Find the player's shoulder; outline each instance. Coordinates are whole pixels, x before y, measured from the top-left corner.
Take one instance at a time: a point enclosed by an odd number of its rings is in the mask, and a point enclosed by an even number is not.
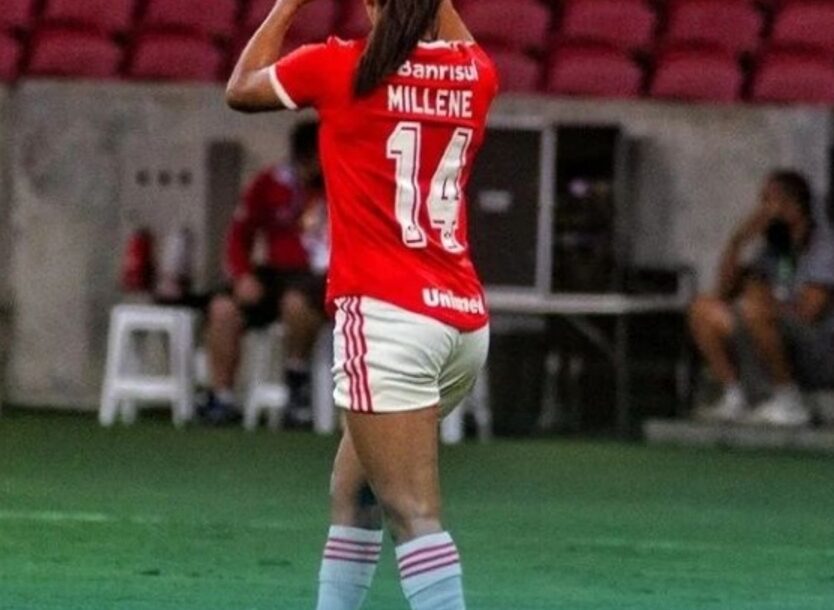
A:
[[[494,73],[497,71],[496,67],[490,55],[481,45],[476,42],[470,42],[466,47],[476,65],[482,70],[487,70]]]
[[[359,57],[363,53],[366,43],[365,39],[345,39],[334,35],[327,38],[321,45],[322,48],[331,54],[346,58],[355,57]]]

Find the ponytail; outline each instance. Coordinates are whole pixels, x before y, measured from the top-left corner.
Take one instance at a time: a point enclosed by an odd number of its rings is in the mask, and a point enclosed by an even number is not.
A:
[[[354,91],[357,97],[365,97],[381,84],[383,80],[398,70],[411,54],[420,40],[435,22],[440,6],[441,0],[378,0],[380,13],[360,62],[354,85]]]

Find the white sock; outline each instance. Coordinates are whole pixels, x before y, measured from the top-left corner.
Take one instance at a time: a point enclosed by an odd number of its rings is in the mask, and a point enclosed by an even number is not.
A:
[[[228,388],[220,388],[214,392],[216,399],[220,402],[226,405],[234,404],[236,398],[235,394],[233,390]]]
[[[782,384],[774,386],[773,391],[773,397],[794,402],[798,401],[801,397],[801,393],[797,385],[793,383],[789,383],[787,384]]]
[[[403,591],[410,604],[412,610],[465,610],[462,582],[462,572],[458,551],[454,542],[450,535],[446,532],[422,537],[397,547],[396,553]]]
[[[730,384],[725,387],[725,398],[735,403],[742,403],[746,401],[744,391],[740,383],[736,382]]]
[[[359,610],[371,586],[378,562],[382,546],[383,532],[340,526],[331,526],[325,547],[319,577],[319,592],[317,610]]]

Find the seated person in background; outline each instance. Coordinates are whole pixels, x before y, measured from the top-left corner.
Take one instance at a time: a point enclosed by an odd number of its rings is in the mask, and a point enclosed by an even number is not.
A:
[[[311,420],[309,359],[323,320],[325,277],[329,256],[327,218],[322,175],[318,157],[316,123],[301,123],[292,133],[290,163],[273,166],[259,173],[247,188],[227,235],[226,264],[231,283],[229,288],[213,297],[208,309],[207,346],[211,378],[211,390],[207,403],[200,411],[205,422],[218,425],[233,422],[239,418],[234,391],[236,374],[240,360],[242,334],[248,328],[265,328],[280,318],[285,328],[284,364],[290,396],[290,406],[284,423],[288,426],[308,426]],[[253,259],[257,240],[264,251],[264,265],[256,264]]]
[[[807,425],[811,419],[798,387],[834,387],[834,238],[829,221],[815,223],[809,185],[803,176],[793,171],[774,171],[765,181],[758,209],[736,229],[722,257],[718,295],[698,297],[690,310],[690,323],[695,342],[717,380],[723,384],[723,395],[716,404],[699,410],[696,415],[704,419],[790,426]],[[751,250],[758,252],[748,266],[741,262]],[[761,400],[755,410],[750,411],[749,404]]]

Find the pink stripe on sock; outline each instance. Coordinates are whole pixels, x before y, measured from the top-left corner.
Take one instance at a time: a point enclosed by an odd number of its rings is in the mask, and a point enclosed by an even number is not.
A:
[[[361,558],[351,557],[345,555],[337,554],[330,552],[325,552],[324,559],[328,560],[343,561],[347,562],[365,564],[374,565],[378,563],[378,558],[374,559]]]
[[[361,297],[356,299],[355,310],[359,320],[358,334],[360,341],[360,346],[359,367],[361,375],[362,387],[366,401],[365,406],[367,412],[372,413],[374,412],[369,381],[369,372],[366,360],[368,352],[368,348],[364,330],[365,322],[361,309]]]
[[[404,563],[411,559],[428,554],[435,554],[444,552],[455,547],[454,542],[450,542],[415,550],[399,558],[398,562],[401,568]]]
[[[357,541],[343,538],[335,537],[329,537],[328,542],[347,544],[358,546],[369,547],[380,549],[382,548],[382,543],[367,542]]]
[[[358,555],[373,556],[380,556],[380,549],[364,549],[358,548],[337,544],[328,543],[325,547],[325,550],[340,552],[344,552]]]
[[[448,552],[428,557],[415,560],[407,564],[400,564],[400,572],[404,575],[415,568],[420,568],[437,561],[444,560],[454,557],[459,561],[459,557],[456,549],[453,549]]]
[[[459,559],[457,556],[456,558],[447,562],[434,566],[427,567],[423,569],[411,572],[407,574],[403,574],[400,576],[404,579],[411,578],[423,574],[458,564],[459,564]]]
[[[352,328],[354,323],[354,319],[349,309],[347,298],[339,305],[345,317],[342,331],[345,337],[346,344],[346,348],[344,369],[348,378],[348,382],[350,399],[350,409],[355,411],[358,407],[357,391],[358,387],[357,378],[357,373],[354,364],[354,356],[356,349],[352,332]]]

